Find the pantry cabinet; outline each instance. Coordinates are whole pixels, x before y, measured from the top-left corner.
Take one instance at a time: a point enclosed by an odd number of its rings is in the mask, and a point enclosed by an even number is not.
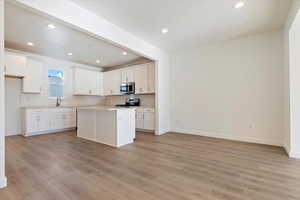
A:
[[[24,108],[23,110],[22,108],[22,132],[25,136],[40,135],[38,134],[57,132],[61,130],[70,129],[77,127],[76,122],[76,109],[74,108],[60,108],[38,109],[28,109]]]
[[[6,76],[19,77],[24,77],[26,73],[26,63],[27,59],[26,56],[19,54],[9,52],[5,52],[5,74]]]
[[[41,90],[43,78],[42,79],[43,75],[42,73],[43,71],[43,63],[39,61],[31,59],[28,58],[26,64],[26,71],[25,76],[23,79],[23,83],[22,92],[25,93],[41,93]]]
[[[78,68],[74,68],[73,71],[73,81],[74,89],[73,87],[74,93],[72,94],[76,95],[91,96],[99,96],[103,95],[103,73],[98,71],[89,70],[89,69]]]

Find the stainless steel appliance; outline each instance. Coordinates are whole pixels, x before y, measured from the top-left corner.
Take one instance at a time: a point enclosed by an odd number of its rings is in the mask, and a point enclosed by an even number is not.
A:
[[[118,104],[115,106],[120,107],[125,107],[136,106],[140,106],[140,99],[136,97],[134,97],[136,96],[132,94],[130,95],[128,96],[130,97],[127,97],[125,104]]]
[[[120,87],[120,92],[123,94],[134,94],[135,92],[135,83],[133,82],[129,82],[127,83],[122,83]]]

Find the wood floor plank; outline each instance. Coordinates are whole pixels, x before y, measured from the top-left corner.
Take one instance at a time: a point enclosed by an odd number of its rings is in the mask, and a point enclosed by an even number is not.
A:
[[[160,136],[144,133],[138,133],[135,143],[119,149],[114,148],[75,137],[74,131],[60,133],[36,136],[27,138],[20,136],[6,137],[6,173],[8,177],[8,187],[0,191],[0,200],[96,200],[100,199],[113,200],[155,200],[159,199],[168,200],[283,200],[300,200],[300,160],[289,159],[282,148],[271,146],[245,143],[205,137],[171,133]]]

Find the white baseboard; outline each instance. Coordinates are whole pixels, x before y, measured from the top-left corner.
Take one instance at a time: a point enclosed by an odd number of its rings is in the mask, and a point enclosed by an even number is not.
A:
[[[1,177],[0,180],[0,189],[6,187],[7,185],[7,178],[5,177]]]
[[[76,128],[67,128],[65,129],[59,129],[46,131],[42,131],[29,133],[24,134],[25,137],[39,135],[46,134],[57,133],[67,131],[76,130]]]
[[[218,138],[231,140],[244,142],[269,145],[275,146],[279,146],[282,147],[283,145],[282,141],[273,140],[261,139],[249,137],[241,136],[237,136],[232,134],[228,134],[212,132],[205,131],[199,130],[193,130],[177,129],[173,129],[172,132],[174,132],[186,134],[203,136],[208,137]]]
[[[300,159],[300,152],[296,152],[290,151],[289,154],[290,159],[291,158]]]

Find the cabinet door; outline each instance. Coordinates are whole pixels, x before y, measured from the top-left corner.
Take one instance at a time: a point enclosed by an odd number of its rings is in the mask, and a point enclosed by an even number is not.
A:
[[[104,91],[105,95],[116,95],[120,94],[121,75],[121,70],[115,70],[113,71],[105,72],[104,75]]]
[[[121,72],[121,83],[135,82],[133,81],[135,81],[134,76],[134,68],[125,68],[127,69],[122,69]]]
[[[112,83],[113,77],[112,79],[113,74],[111,70],[110,72],[104,72],[103,77],[104,81],[103,79],[104,93],[104,95],[112,95]]]
[[[39,129],[39,131],[46,131],[50,130],[50,125],[49,121],[51,117],[49,114],[48,110],[42,110],[36,115],[39,116],[40,120],[38,125]]]
[[[143,110],[137,110],[136,113],[136,128],[139,129],[144,129],[144,114]]]
[[[76,112],[74,111],[65,111],[67,112],[63,112],[62,116],[63,122],[63,128],[72,128],[76,127]]]
[[[102,95],[103,85],[102,87],[103,83],[102,73],[97,71],[89,70],[87,69],[75,68],[73,74],[74,72],[74,79],[73,77],[74,85],[74,94],[77,95],[97,96]]]
[[[148,64],[147,65],[147,69],[149,70],[147,70],[148,86],[148,93],[155,93],[155,63],[150,63]]]
[[[144,111],[144,129],[147,130],[155,130],[155,114],[154,112],[150,112]]]
[[[37,132],[38,130],[38,121],[39,121],[36,115],[36,113],[30,110],[27,110],[26,113],[26,128],[25,132],[28,133]]]
[[[88,77],[88,75],[85,70],[79,68],[75,68],[74,70],[73,68],[73,76],[74,94],[77,95],[87,95],[89,94],[89,90],[88,85],[89,85],[87,75]]]
[[[136,66],[134,75],[135,79],[135,93],[138,94],[142,94],[147,93],[147,75],[147,65],[141,65],[137,67]]]
[[[113,78],[112,85],[112,93],[113,95],[117,95],[120,94],[120,90],[121,78],[121,71],[119,70],[114,70],[116,71],[111,71],[113,72],[112,75],[112,80]]]
[[[101,72],[96,72],[95,75],[95,86],[94,86],[95,88],[93,92],[93,94],[100,96],[104,95],[103,94],[103,73]]]
[[[5,75],[10,76],[20,77],[24,77],[25,76],[26,62],[26,58],[25,56],[12,53],[5,52]]]
[[[41,91],[41,89],[43,77],[42,70],[43,72],[43,63],[31,59],[27,59],[26,69],[26,73],[24,78],[23,81],[23,93],[40,93]]]

